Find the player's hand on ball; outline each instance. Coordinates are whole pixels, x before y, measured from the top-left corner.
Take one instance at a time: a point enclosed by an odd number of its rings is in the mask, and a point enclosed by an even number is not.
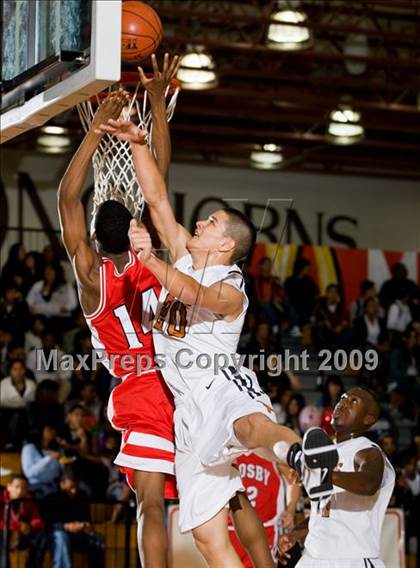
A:
[[[103,134],[100,128],[100,125],[104,124],[110,119],[117,119],[120,115],[125,105],[126,106],[129,99],[129,93],[120,88],[119,90],[110,92],[102,104],[100,104],[93,118],[92,125],[92,130],[97,134]]]
[[[180,62],[179,57],[175,55],[170,62],[170,54],[165,52],[162,70],[160,72],[157,62],[156,55],[152,53],[151,59],[153,70],[153,76],[147,77],[141,67],[138,67],[140,82],[151,98],[161,98],[165,96],[166,89],[170,82],[176,75],[178,71]]]
[[[137,253],[141,261],[144,262],[150,257],[152,249],[152,243],[150,235],[147,230],[143,227],[139,227],[135,219],[131,219],[130,226],[128,234],[133,250]]]
[[[147,143],[147,131],[139,129],[134,123],[128,120],[118,119],[108,119],[108,121],[99,125],[95,132],[102,134],[108,133],[115,136],[121,140],[135,144],[144,145]]]

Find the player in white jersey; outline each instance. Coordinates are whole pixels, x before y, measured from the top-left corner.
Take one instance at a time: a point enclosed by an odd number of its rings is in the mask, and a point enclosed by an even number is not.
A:
[[[255,229],[241,212],[230,209],[217,211],[206,220],[198,222],[194,237],[178,225],[168,199],[165,182],[144,142],[144,135],[130,122],[112,121],[100,128],[130,142],[137,175],[150,210],[152,221],[164,246],[168,248],[174,267],[154,256],[142,256],[142,260],[163,285],[154,337],[156,352],[165,356],[162,373],[175,398],[176,471],[180,503],[180,525],[183,532],[192,530],[197,545],[210,565],[240,566],[239,560],[230,544],[226,529],[228,512],[226,506],[234,495],[243,489],[239,473],[231,464],[235,456],[250,449],[264,449],[266,458],[285,464],[291,448],[301,440],[291,429],[275,424],[275,416],[268,397],[261,390],[254,372],[238,364],[234,358],[248,303],[243,287],[242,274],[236,262],[245,260],[255,242]],[[136,251],[137,228],[133,225],[130,231],[131,242]],[[224,368],[216,369],[215,359],[225,362]]]
[[[392,466],[380,448],[363,435],[379,419],[379,405],[374,394],[369,390],[358,386],[344,394],[334,410],[332,425],[336,433],[336,448],[338,452],[338,465],[332,473],[333,492],[330,496],[311,503],[310,517],[288,535],[281,538],[280,548],[283,560],[287,560],[287,550],[298,540],[306,536],[304,555],[296,566],[300,568],[385,568],[379,557],[380,537],[385,513],[392,494],[395,482],[395,473]]]

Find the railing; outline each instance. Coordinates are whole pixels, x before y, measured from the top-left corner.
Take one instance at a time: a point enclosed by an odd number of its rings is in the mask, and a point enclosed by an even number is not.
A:
[[[135,506],[131,503],[123,502],[97,501],[89,503],[91,521],[93,532],[89,533],[81,531],[79,534],[85,535],[84,539],[77,536],[73,539],[70,535],[75,534],[64,530],[62,525],[49,524],[45,523],[44,528],[26,536],[24,530],[19,532],[11,530],[10,522],[24,503],[30,504],[36,502],[40,507],[42,519],[42,501],[36,501],[32,499],[21,499],[11,501],[5,505],[3,514],[4,526],[1,537],[0,550],[0,568],[24,568],[29,565],[33,568],[48,568],[52,566],[53,554],[60,554],[60,544],[67,543],[70,539],[71,553],[71,567],[76,568],[92,567],[92,552],[94,556],[94,568],[140,568],[140,563],[137,548],[137,527]],[[113,517],[118,511],[118,518],[114,521]],[[80,502],[81,505],[86,506],[86,502]],[[90,545],[91,549],[90,555],[88,549]]]

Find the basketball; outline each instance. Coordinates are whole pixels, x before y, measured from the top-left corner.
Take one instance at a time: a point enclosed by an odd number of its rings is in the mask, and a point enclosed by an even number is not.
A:
[[[128,63],[141,61],[156,51],[162,39],[162,26],[161,21],[155,10],[143,2],[132,0],[123,3],[122,10],[122,48],[121,57],[122,61]]]

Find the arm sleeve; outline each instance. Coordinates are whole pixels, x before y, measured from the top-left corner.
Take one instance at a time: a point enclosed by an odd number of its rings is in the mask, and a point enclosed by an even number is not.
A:
[[[22,469],[26,477],[30,478],[31,477],[38,475],[42,472],[46,465],[50,463],[52,459],[50,456],[41,456],[33,444],[27,444],[23,446],[21,457],[22,465]]]

